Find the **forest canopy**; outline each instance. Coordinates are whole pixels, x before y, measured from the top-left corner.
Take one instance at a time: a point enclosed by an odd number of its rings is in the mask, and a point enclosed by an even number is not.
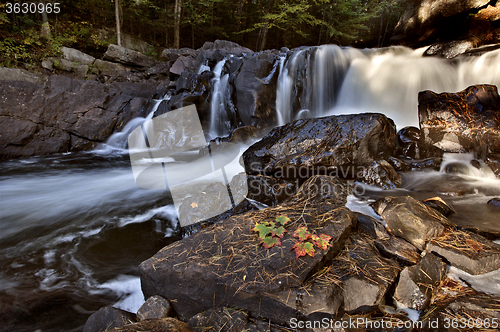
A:
[[[56,55],[61,46],[73,47],[97,56],[103,53],[109,43],[116,43],[116,23],[118,18],[121,32],[144,40],[156,48],[148,54],[154,56],[164,48],[175,48],[182,47],[199,48],[207,41],[226,39],[257,51],[264,49],[326,44],[350,45],[360,47],[379,47],[388,45],[391,34],[408,0],[219,0],[66,0],[60,3],[60,13],[9,13],[5,4],[0,5],[0,65],[7,66],[33,65],[45,57]],[[98,31],[104,28],[113,31],[114,40],[103,40]]]

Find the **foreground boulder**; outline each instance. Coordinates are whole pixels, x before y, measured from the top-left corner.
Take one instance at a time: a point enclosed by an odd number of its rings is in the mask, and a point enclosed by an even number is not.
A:
[[[322,118],[297,120],[280,127],[275,128],[261,140],[250,147],[243,155],[246,171],[250,174],[273,174],[277,177],[294,178],[306,178],[319,172],[342,177],[355,177],[358,171],[357,166],[362,166],[373,161],[385,159],[394,153],[396,133],[394,122],[382,114],[364,113],[366,114],[332,116]]]
[[[457,93],[443,93],[439,94],[429,91],[419,92],[419,118],[422,136],[426,144],[434,146],[445,152],[475,152],[478,157],[485,158],[489,154],[495,154],[500,153],[500,99],[496,85],[475,85]]]
[[[443,225],[449,225],[448,219],[438,212],[409,196],[405,197],[385,197],[378,200],[372,205],[377,213],[382,217],[391,233],[406,240],[422,251],[427,241],[442,234],[445,228]]]
[[[355,216],[347,209],[334,204],[328,205],[326,201],[321,205],[301,201],[295,205],[289,204],[235,216],[223,222],[204,229],[190,237],[166,247],[140,265],[142,290],[145,296],[159,295],[169,300],[180,318],[184,320],[213,307],[227,306],[247,310],[252,317],[264,317],[279,324],[288,324],[290,318],[298,314],[296,308],[278,300],[275,295],[291,288],[301,286],[304,281],[328,263],[342,248],[356,222]],[[300,226],[305,226],[314,233],[326,234],[332,237],[331,246],[324,250],[316,250],[314,257],[306,256],[297,258],[291,250],[297,240],[290,235]],[[284,226],[288,231],[281,240],[281,245],[276,245],[267,250],[259,243],[256,232],[252,230],[256,225],[266,222],[276,222],[277,215],[288,216],[291,221]],[[336,184],[333,177],[332,184]]]

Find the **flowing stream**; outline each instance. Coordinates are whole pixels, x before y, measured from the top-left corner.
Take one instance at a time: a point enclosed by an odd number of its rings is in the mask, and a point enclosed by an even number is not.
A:
[[[0,312],[0,331],[79,331],[90,314],[104,305],[113,305],[134,312],[143,301],[138,274],[138,265],[166,245],[180,238],[177,214],[168,190],[143,190],[135,184],[127,149],[127,139],[130,132],[152,117],[162,100],[157,100],[150,109],[148,117],[133,119],[122,131],[109,138],[106,144],[94,151],[31,158],[0,163]],[[500,85],[500,50],[482,56],[450,61],[441,59],[421,57],[423,51],[397,47],[380,50],[358,50],[326,45],[316,48],[306,48],[283,56],[273,70],[279,70],[276,101],[279,126],[296,118],[360,112],[382,112],[395,120],[398,126],[417,125],[417,92],[426,89],[437,91],[458,91],[472,84],[485,83]],[[470,171],[463,174],[449,174],[444,171],[414,172],[405,175],[403,187],[390,194],[411,194],[418,198],[434,197],[437,193],[457,209],[456,223],[480,223],[495,230],[500,230],[498,213],[484,204],[489,198],[500,195],[500,181],[485,169],[468,168],[470,156],[449,155],[445,163],[461,163]],[[226,107],[224,102],[228,89],[228,75],[224,73],[225,59],[216,65],[212,96],[211,136],[220,136],[229,133]],[[370,213],[367,203],[387,193],[368,187],[363,198],[350,197],[349,207]],[[466,188],[464,196],[447,195],[442,189],[451,184]],[[182,161],[171,161],[186,169]]]

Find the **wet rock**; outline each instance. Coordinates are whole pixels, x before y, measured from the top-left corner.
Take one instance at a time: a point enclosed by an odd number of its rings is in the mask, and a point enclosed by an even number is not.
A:
[[[145,332],[143,331],[160,332],[164,331],[173,332],[194,332],[190,329],[188,324],[173,318],[164,318],[160,319],[154,320],[149,320],[132,324],[127,325],[108,330],[114,332]]]
[[[385,295],[396,278],[400,269],[399,264],[389,259],[384,258],[380,256],[375,248],[364,238],[356,234],[350,238],[351,242],[344,249],[334,260],[331,267],[325,274],[326,280],[336,280],[342,290],[344,302],[343,307],[346,313],[351,314],[361,313],[362,314],[374,311],[383,302]]]
[[[500,48],[500,44],[492,44],[488,45],[485,45],[471,49],[464,53],[464,55],[469,56],[480,56],[488,52],[490,52],[496,50]]]
[[[247,197],[270,206],[275,206],[289,198],[295,194],[298,188],[297,184],[284,179],[280,179],[258,175],[249,175],[247,179],[248,183],[248,192]]]
[[[158,319],[165,318],[171,316],[172,312],[172,308],[169,302],[165,299],[159,296],[153,296],[148,298],[144,304],[139,308],[136,315],[140,322],[149,319]]]
[[[309,205],[287,205],[255,211],[232,217],[221,223],[208,228],[162,249],[157,254],[140,265],[142,288],[145,296],[159,295],[169,300],[182,320],[186,320],[198,313],[220,305],[247,310],[252,317],[262,317],[280,324],[288,324],[290,318],[297,313],[295,306],[290,307],[277,300],[275,295],[287,289],[301,286],[304,281],[329,262],[342,248],[356,222],[354,215],[346,208],[339,208],[325,213],[309,201]],[[327,251],[317,250],[314,257],[307,256],[296,259],[295,253],[290,250],[296,242],[290,235],[299,225],[331,236],[335,239]],[[286,215],[293,221],[286,225],[288,231],[281,240],[281,246],[274,246],[267,251],[259,242],[253,229],[256,222],[275,221],[276,215]]]
[[[446,58],[451,59],[456,57],[474,48],[475,44],[474,40],[453,40],[455,41],[442,42],[436,43],[432,45],[424,52],[423,56],[437,56]]]
[[[23,69],[11,68],[0,67],[0,81],[20,81],[32,83],[42,83],[43,79],[42,75],[38,75]]]
[[[444,230],[444,225],[450,225],[449,221],[443,215],[411,197],[408,196],[404,197],[384,197],[371,204],[375,211],[383,218],[387,225],[387,227],[391,233],[406,240],[422,251],[427,241],[442,234]]]
[[[476,275],[486,273],[500,268],[500,245],[496,244],[477,234],[465,231],[449,231],[442,236],[427,243],[427,251],[432,252],[445,260],[449,264],[470,274]]]
[[[491,153],[500,153],[500,112],[496,111],[500,108],[500,97],[495,85],[476,85],[457,93],[445,93],[439,94],[429,91],[419,92],[419,116],[421,131],[425,143],[437,147],[445,152],[473,152],[480,156],[485,156]]]
[[[401,271],[393,298],[398,302],[409,308],[420,311],[428,307],[431,301],[433,289],[437,287],[446,274],[446,264],[439,258],[431,253],[427,253],[417,264],[410,267],[407,267]]]
[[[96,59],[93,57],[87,54],[75,49],[62,46],[60,50],[62,59],[64,59],[78,64],[87,65],[92,65]]]
[[[130,66],[146,68],[151,67],[155,65],[157,61],[153,58],[145,55],[141,53],[118,45],[110,44],[106,52],[103,57],[103,59],[124,64]]]
[[[395,171],[400,172],[408,172],[412,170],[412,167],[407,161],[403,160],[393,157],[389,157],[388,159],[387,157],[387,162],[393,167]]]
[[[485,158],[485,162],[488,166],[493,172],[497,177],[500,177],[500,155],[496,154],[498,155],[488,155],[486,159]]]
[[[390,238],[390,235],[382,224],[373,218],[367,215],[360,213],[355,213],[358,223],[358,230],[368,235],[374,239],[386,239]]]
[[[243,155],[246,170],[250,174],[264,174],[269,175],[279,172],[286,178],[308,177],[321,171],[325,174],[332,173],[337,176],[342,176],[342,172],[347,171],[374,161],[385,159],[393,154],[395,147],[395,131],[394,122],[381,114],[366,113],[366,114],[332,116],[322,118],[297,120],[280,127],[274,129],[262,139],[250,147]]]
[[[131,313],[108,306],[100,309],[89,317],[83,329],[83,332],[101,332],[106,331],[113,328],[118,327],[136,322],[135,316]]]
[[[404,265],[412,265],[417,263],[421,258],[419,250],[414,246],[405,240],[392,235],[388,238],[384,238],[375,240],[374,244],[382,256],[393,259],[400,263]]]
[[[411,165],[412,169],[416,169],[420,170],[429,169],[439,171],[441,166],[442,161],[442,157],[436,157],[434,158],[428,158],[420,160],[413,160],[409,161],[410,166]]]
[[[451,215],[451,214],[455,214],[456,212],[453,208],[445,202],[439,197],[432,197],[434,198],[429,198],[424,200],[423,203],[439,212],[443,215],[447,217]]]
[[[193,316],[188,322],[190,328],[195,332],[238,332],[248,330],[249,327],[248,314],[242,311],[223,307],[224,308],[213,308]]]
[[[274,63],[279,60],[278,56],[265,51],[264,53],[255,54],[244,61],[238,71],[230,75],[230,82],[233,82],[234,93],[236,100],[236,106],[238,114],[245,126],[268,127],[276,122],[276,85],[278,73],[275,72],[271,79],[266,79],[272,71]]]
[[[363,172],[358,172],[358,176],[363,175],[357,179],[362,182],[380,187],[384,189],[392,189],[400,187],[402,181],[401,177],[387,161],[382,160],[380,161],[375,161],[370,164],[365,166]]]
[[[489,199],[488,204],[498,208],[500,208],[500,198],[494,198],[490,200]]]
[[[397,148],[396,155],[413,159],[421,159],[420,144],[421,140],[420,129],[413,127],[405,127],[400,130],[397,134]]]

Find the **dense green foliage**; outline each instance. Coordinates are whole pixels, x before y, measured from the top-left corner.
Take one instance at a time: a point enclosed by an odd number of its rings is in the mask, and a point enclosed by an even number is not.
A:
[[[216,39],[229,39],[252,49],[290,47],[331,43],[342,45],[353,45],[362,47],[387,45],[393,29],[403,9],[406,0],[219,0],[182,0],[182,10],[180,24],[180,47],[200,48],[205,41],[212,41]],[[77,48],[88,53],[99,56],[113,40],[100,40],[98,30],[104,28],[115,29],[115,8],[112,0],[67,0],[60,4],[61,12],[48,14],[51,36],[41,34],[42,14],[7,14],[5,5],[0,5],[0,66],[35,66],[43,58],[56,55],[61,45]],[[174,0],[120,0],[122,32],[140,38],[157,47],[157,51],[173,45],[174,31]]]

